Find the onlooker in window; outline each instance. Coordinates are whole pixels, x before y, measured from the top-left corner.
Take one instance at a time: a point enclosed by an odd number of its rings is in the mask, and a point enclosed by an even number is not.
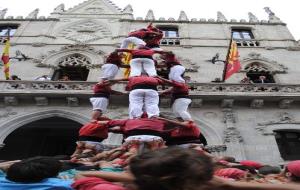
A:
[[[272,82],[265,77],[267,76],[261,75],[260,74],[259,79],[255,80],[254,79],[254,83],[263,83],[261,84],[266,83],[270,83]]]
[[[253,81],[248,77],[243,78],[240,82],[246,84],[253,84]]]
[[[70,81],[70,79],[68,75],[65,74],[63,75],[62,76],[59,80],[60,81]]]
[[[20,78],[16,75],[12,75],[11,78],[11,80],[21,80],[21,78]]]
[[[47,75],[43,75],[41,76],[36,78],[33,80],[40,81],[50,81],[51,79],[52,78]]]

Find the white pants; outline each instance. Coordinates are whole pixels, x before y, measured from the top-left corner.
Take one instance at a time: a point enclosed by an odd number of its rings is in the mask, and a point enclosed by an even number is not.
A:
[[[130,77],[136,76],[140,76],[142,73],[142,71],[145,71],[148,75],[149,76],[157,76],[157,73],[155,68],[155,64],[153,60],[152,59],[144,58],[133,58],[135,59],[131,59],[130,64],[131,71],[130,73]]]
[[[162,138],[158,136],[148,135],[134,135],[136,136],[131,136],[125,139],[125,142],[135,141],[144,142],[162,141],[164,140]]]
[[[163,51],[163,49],[159,47],[154,47],[156,48],[151,48],[152,50],[157,51]]]
[[[101,68],[101,77],[102,79],[106,79],[110,80],[115,78],[115,77],[118,73],[119,69],[117,65],[109,63],[104,64]]]
[[[102,97],[93,97],[89,99],[91,100],[90,101],[93,107],[93,110],[101,110],[103,114],[107,109],[107,107],[109,102],[108,98]]]
[[[121,49],[128,48],[129,44],[132,43],[137,46],[145,46],[146,44],[142,39],[135,37],[129,37],[125,38],[122,42],[122,43],[120,47]]]
[[[172,106],[172,111],[177,118],[179,117],[186,121],[187,120],[191,120],[192,118],[188,111],[187,110],[190,103],[192,102],[191,99],[187,98],[179,98],[175,100]]]
[[[171,67],[169,75],[169,80],[172,80],[178,82],[182,82],[182,83],[186,81],[182,78],[182,74],[185,72],[185,68],[181,65],[174,65],[176,66]]]
[[[136,118],[140,118],[142,115],[144,110],[147,114],[149,118],[153,116],[159,116],[159,106],[158,108],[159,99],[158,92],[154,90],[150,89],[137,89],[130,91],[129,98],[129,118],[131,119]]]

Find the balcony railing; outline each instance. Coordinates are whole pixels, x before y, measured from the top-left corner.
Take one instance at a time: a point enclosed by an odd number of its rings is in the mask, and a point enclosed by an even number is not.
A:
[[[239,40],[235,39],[235,40],[237,44],[237,46],[242,47],[256,47],[260,46],[259,42],[256,40]]]
[[[172,46],[176,45],[180,45],[180,39],[178,38],[163,38],[160,43],[160,45],[167,45],[168,47],[168,45]]]
[[[191,95],[208,94],[215,95],[219,94],[220,95],[251,95],[263,94],[275,96],[293,95],[300,96],[300,84],[295,84],[291,85],[287,84],[240,84],[218,83],[189,83]],[[76,91],[82,93],[92,93],[92,88],[97,82],[73,81],[20,81],[2,80],[0,83],[0,94],[12,92],[17,93],[37,93],[41,92],[46,93],[65,93],[71,91]],[[126,83],[115,84],[114,88],[119,90],[123,90]],[[160,89],[167,88],[161,86],[158,88]]]

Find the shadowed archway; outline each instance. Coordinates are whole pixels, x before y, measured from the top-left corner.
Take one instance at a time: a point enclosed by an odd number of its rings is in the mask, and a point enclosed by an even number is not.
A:
[[[18,128],[11,133],[5,138],[4,143],[5,144],[4,148],[0,150],[0,160],[6,160],[21,159],[25,158],[39,155],[43,156],[66,155],[71,155],[75,148],[75,143],[78,135],[78,131],[82,125],[82,124],[72,120],[60,117],[55,116],[34,121],[30,123],[24,125]]]

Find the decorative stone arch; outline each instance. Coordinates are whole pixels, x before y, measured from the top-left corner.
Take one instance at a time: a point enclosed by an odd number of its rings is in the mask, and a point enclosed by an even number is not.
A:
[[[112,34],[110,27],[106,24],[98,21],[99,20],[88,19],[85,19],[70,23],[61,27],[56,30],[57,32],[53,35],[60,37],[64,37],[67,39],[83,44],[105,38],[111,38]]]
[[[215,129],[212,125],[204,121],[199,119],[195,119],[195,121],[198,125],[202,134],[206,138],[208,145],[220,145],[224,144],[223,141],[222,137]]]
[[[261,55],[260,53],[252,52],[253,53],[249,53],[248,56],[241,60],[241,67],[242,67],[240,72],[247,72],[247,67],[248,67],[252,64],[258,63],[256,64],[260,65],[263,69],[267,69],[271,74],[283,73],[286,73],[288,68],[281,64],[279,64],[275,61],[274,61],[262,56]]]
[[[60,117],[72,120],[82,124],[86,123],[91,119],[83,115],[73,112],[64,110],[52,109],[51,110],[41,111],[31,113],[19,116],[1,124],[0,127],[1,131],[0,136],[0,144],[3,144],[4,141],[7,136],[15,130],[29,123],[39,120],[51,117]]]
[[[98,68],[103,64],[104,60],[104,52],[100,51],[96,52],[94,48],[84,45],[69,45],[69,46],[62,47],[60,51],[51,52],[53,53],[49,55],[38,64],[39,67],[47,67],[55,69],[59,68],[58,67],[59,61],[64,58],[70,56],[77,54],[86,57],[88,61],[91,64],[86,64],[87,68]]]

